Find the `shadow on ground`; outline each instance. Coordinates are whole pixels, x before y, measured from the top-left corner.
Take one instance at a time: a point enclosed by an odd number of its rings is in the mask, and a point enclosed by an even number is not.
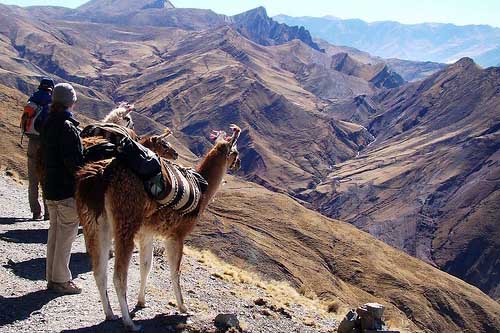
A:
[[[0,224],[13,224],[23,222],[29,222],[34,221],[30,218],[26,218],[12,217],[0,217]]]
[[[15,243],[20,243],[33,244],[35,243],[46,244],[48,235],[48,229],[21,229],[17,230],[10,230],[0,235],[0,239],[4,241]]]
[[[185,315],[168,315],[162,314],[160,315],[156,315],[154,318],[141,320],[135,320],[134,323],[142,326],[142,332],[145,333],[151,332],[152,333],[173,333],[177,332],[187,325],[189,316]],[[78,328],[79,329],[65,330],[61,331],[61,333],[93,333],[97,332],[116,333],[121,333],[125,330],[121,319],[114,321],[105,321],[93,326]]]
[[[18,320],[24,320],[30,317],[32,313],[41,309],[47,303],[62,295],[46,290],[39,290],[17,297],[4,297],[0,296],[0,326],[10,324]]]
[[[2,267],[4,267],[11,270],[16,276],[31,280],[45,280],[46,268],[46,258],[36,258],[25,261],[19,262],[10,261]],[[81,274],[91,271],[91,262],[89,256],[84,253],[73,253],[71,256],[70,265],[70,269],[74,278]]]
[[[48,229],[19,229],[17,230],[11,230],[7,231],[0,235],[0,240],[15,243],[19,243],[32,244],[36,243],[45,244],[47,243],[48,233]],[[82,233],[81,227],[78,231],[78,235]]]

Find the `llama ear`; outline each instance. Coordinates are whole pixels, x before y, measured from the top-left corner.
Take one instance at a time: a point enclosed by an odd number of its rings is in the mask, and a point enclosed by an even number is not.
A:
[[[239,136],[240,136],[241,130],[237,125],[231,123],[230,128],[233,131],[233,135],[232,136],[228,138],[228,141],[232,144],[230,145],[235,145],[237,140],[238,140]]]
[[[218,131],[212,130],[212,132],[210,135],[210,139],[215,141],[216,143],[221,141],[226,142],[227,142],[227,136],[225,131]]]
[[[219,136],[221,131],[212,130],[210,135],[210,139],[213,141],[216,141],[218,137]]]
[[[167,127],[164,131],[164,133],[158,137],[163,138],[165,138],[171,135],[172,134],[172,130],[171,132],[170,128]]]

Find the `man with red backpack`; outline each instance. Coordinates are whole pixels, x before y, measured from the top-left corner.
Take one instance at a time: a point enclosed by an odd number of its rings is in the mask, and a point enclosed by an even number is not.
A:
[[[31,95],[25,107],[21,120],[21,126],[22,136],[26,135],[29,139],[27,155],[28,159],[29,200],[30,207],[34,220],[38,220],[42,218],[41,206],[38,200],[40,179],[37,170],[37,164],[40,160],[40,132],[42,125],[47,117],[49,112],[49,108],[52,100],[52,91],[54,87],[54,83],[52,79],[48,78],[43,78],[40,82],[38,90]],[[44,198],[44,220],[49,220],[49,215],[48,210]]]

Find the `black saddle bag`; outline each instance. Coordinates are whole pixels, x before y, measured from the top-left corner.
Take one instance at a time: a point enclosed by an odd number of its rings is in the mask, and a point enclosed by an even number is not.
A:
[[[117,157],[122,162],[143,181],[151,178],[161,172],[161,165],[158,157],[154,152],[128,137],[124,137],[118,145],[118,149],[119,153]]]
[[[97,144],[89,147],[85,149],[84,154],[84,159],[86,163],[91,162],[112,158],[117,156],[116,146],[114,144],[107,142]]]

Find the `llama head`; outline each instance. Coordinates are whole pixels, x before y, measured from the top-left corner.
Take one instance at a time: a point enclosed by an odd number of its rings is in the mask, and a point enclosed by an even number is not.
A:
[[[150,145],[147,145],[150,149],[157,153],[161,157],[172,160],[176,160],[179,156],[176,150],[167,142],[166,138],[171,135],[172,131],[168,128],[166,128],[163,134],[150,137]]]
[[[131,116],[131,113],[134,109],[134,105],[126,102],[121,102],[118,106],[109,113],[103,120],[103,122],[114,123],[125,127],[130,129],[134,129],[134,123]]]
[[[226,155],[226,161],[228,168],[235,171],[239,169],[241,165],[241,162],[239,158],[239,153],[237,149],[237,141],[242,130],[236,125],[232,124],[230,128],[232,132],[232,135],[228,135],[225,131],[218,131],[212,130],[210,138],[215,141],[215,145],[217,149]]]

